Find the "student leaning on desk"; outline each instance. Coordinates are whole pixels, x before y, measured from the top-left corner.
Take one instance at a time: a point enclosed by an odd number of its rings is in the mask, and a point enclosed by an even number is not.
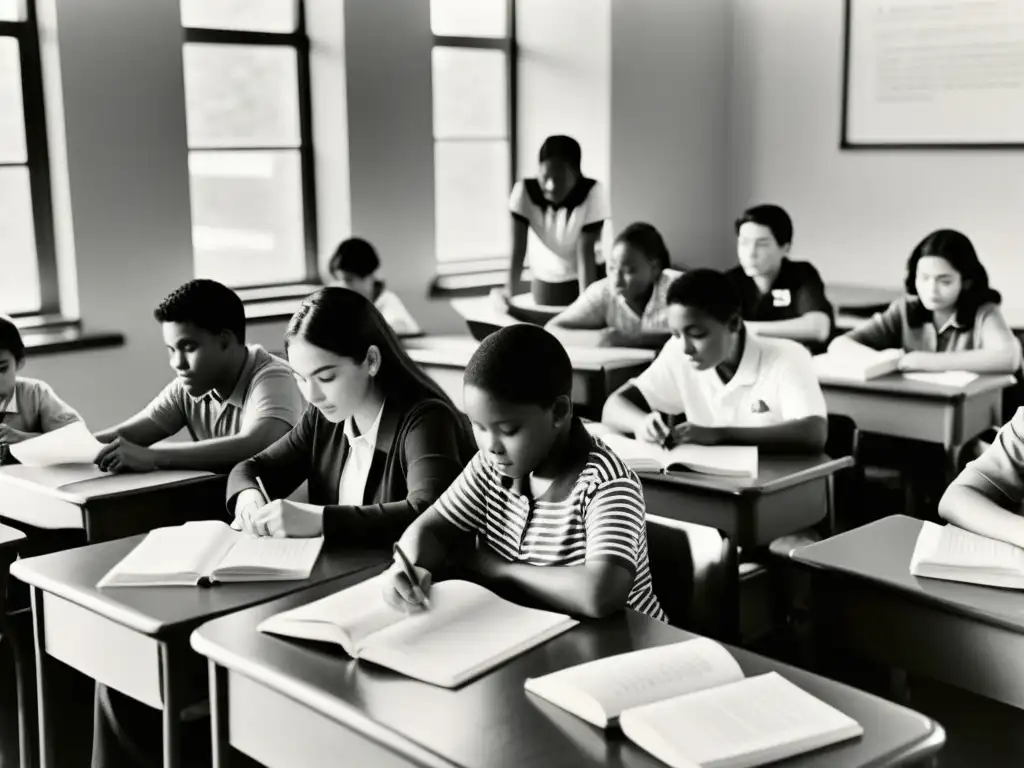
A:
[[[385,578],[385,600],[407,610],[420,607],[431,581],[445,563],[455,560],[469,577],[492,590],[578,616],[602,617],[627,607],[664,621],[665,615],[655,595],[649,566],[643,495],[638,477],[600,441],[591,437],[571,409],[572,366],[564,349],[547,330],[527,324],[504,327],[486,338],[469,361],[465,374],[464,408],[471,419],[479,451],[447,491],[404,532],[398,545],[412,563],[419,585],[412,585],[400,556]]]
[[[123,423],[97,433],[96,438],[107,445],[95,460],[102,469],[114,472],[166,469],[190,469],[226,472],[238,462],[262,450],[284,434],[298,421],[306,407],[286,363],[257,345],[245,345],[246,324],[243,303],[232,290],[212,280],[192,280],[169,295],[153,313],[161,328],[171,367],[176,376],[145,409]],[[188,430],[193,442],[152,445],[174,435],[183,429]]]
[[[635,434],[638,439],[654,442],[687,442],[708,445],[722,444],[756,445],[764,451],[821,453],[827,438],[827,414],[824,398],[814,373],[809,352],[794,341],[757,337],[746,330],[740,315],[740,300],[729,279],[714,270],[700,269],[689,271],[673,283],[668,292],[668,324],[673,335],[648,369],[613,393],[604,406],[602,421],[618,430]],[[687,420],[675,427],[667,423],[661,412],[674,416],[684,414]]]
[[[227,483],[228,509],[234,512],[236,526],[257,536],[300,537],[324,535],[328,546],[390,546],[416,516],[434,502],[458,475],[475,450],[467,423],[443,391],[413,363],[381,313],[363,295],[343,288],[324,288],[306,299],[289,323],[284,341],[292,371],[310,405],[300,422],[277,442],[233,468]],[[284,498],[308,480],[309,503],[297,503]]]

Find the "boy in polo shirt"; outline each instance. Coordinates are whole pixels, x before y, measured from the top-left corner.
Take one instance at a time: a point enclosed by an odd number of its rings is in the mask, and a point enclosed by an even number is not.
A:
[[[465,566],[469,576],[490,589],[574,615],[601,617],[627,607],[664,621],[665,617],[654,593],[648,559],[644,502],[638,477],[573,416],[570,395],[573,369],[558,340],[540,327],[524,324],[502,328],[486,338],[468,363],[465,374],[464,408],[472,421],[479,451],[454,483],[402,536],[399,544],[415,568],[419,588],[426,591],[434,573],[451,558]],[[407,610],[420,604],[421,598],[398,563],[386,573],[384,595],[390,604]]]
[[[112,472],[164,469],[191,469],[226,472],[239,462],[253,456],[287,433],[301,417],[306,407],[288,365],[256,345],[245,345],[245,317],[243,303],[233,291],[214,280],[192,280],[168,296],[155,311],[176,377],[144,410],[125,422],[95,435],[100,442],[108,443],[95,460],[100,467]],[[188,430],[193,442],[152,445],[183,430]]]
[[[688,442],[707,445],[723,444],[756,445],[765,451],[821,453],[827,437],[827,415],[825,402],[806,349],[790,340],[761,338],[746,332],[740,313],[739,299],[728,278],[714,270],[700,269],[685,273],[668,289],[669,325],[673,335],[648,369],[613,393],[604,406],[603,421],[621,431],[634,433],[639,439],[654,442]],[[672,428],[661,414],[685,415],[685,422]]]
[[[747,209],[735,222],[739,265],[726,273],[740,297],[743,318],[749,330],[763,336],[788,338],[805,344],[820,352],[830,337],[834,318],[833,308],[826,298],[823,282],[814,266],[807,262],[791,261],[788,257],[792,243],[793,231],[792,221],[784,209],[776,205],[762,204]]]
[[[970,462],[943,494],[938,506],[939,515],[953,525],[1024,548],[1024,451],[1024,408],[1019,408],[1011,420],[1000,429],[994,442],[976,459]]]

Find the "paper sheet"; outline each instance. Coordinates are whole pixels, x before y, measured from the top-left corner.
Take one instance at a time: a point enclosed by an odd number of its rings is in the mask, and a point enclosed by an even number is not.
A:
[[[29,466],[44,466],[58,464],[89,464],[93,462],[103,446],[88,430],[83,422],[77,421],[58,429],[10,446],[11,453],[21,464]]]

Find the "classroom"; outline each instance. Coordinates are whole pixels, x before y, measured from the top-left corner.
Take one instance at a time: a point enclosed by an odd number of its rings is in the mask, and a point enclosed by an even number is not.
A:
[[[1024,261],[1015,253],[1024,163],[1024,8],[1011,0],[0,0],[0,768],[163,766],[757,766],[1019,766],[1024,759]]]

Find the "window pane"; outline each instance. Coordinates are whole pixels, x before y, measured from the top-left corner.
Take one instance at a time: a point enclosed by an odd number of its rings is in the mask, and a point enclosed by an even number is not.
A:
[[[19,49],[18,41],[14,38],[0,37],[0,163],[24,163],[27,159],[26,151]]]
[[[450,261],[508,255],[511,250],[510,217],[507,204],[511,185],[509,143],[505,140],[472,142],[435,142],[435,218],[438,261]]]
[[[438,35],[472,37],[505,37],[507,33],[507,0],[430,0],[431,26],[433,34]]]
[[[300,143],[298,96],[297,51],[289,47],[213,44],[185,44],[184,53],[188,137],[189,147],[297,147]]]
[[[218,280],[230,286],[258,285],[304,280],[306,276],[300,156],[295,150],[256,152],[191,152],[189,158],[195,276]]]
[[[2,265],[2,277],[0,281],[0,312],[7,313],[33,312],[39,309],[41,302],[29,176],[28,170],[23,167],[0,168],[0,250]]]
[[[503,51],[446,47],[435,47],[432,52],[433,121],[435,138],[505,138],[507,134],[507,116],[508,92],[506,76],[506,55]]]
[[[181,17],[183,26],[190,27],[282,33],[294,32],[297,25],[297,13],[296,0],[181,0]]]
[[[0,21],[23,21],[26,17],[26,0],[0,0]]]

